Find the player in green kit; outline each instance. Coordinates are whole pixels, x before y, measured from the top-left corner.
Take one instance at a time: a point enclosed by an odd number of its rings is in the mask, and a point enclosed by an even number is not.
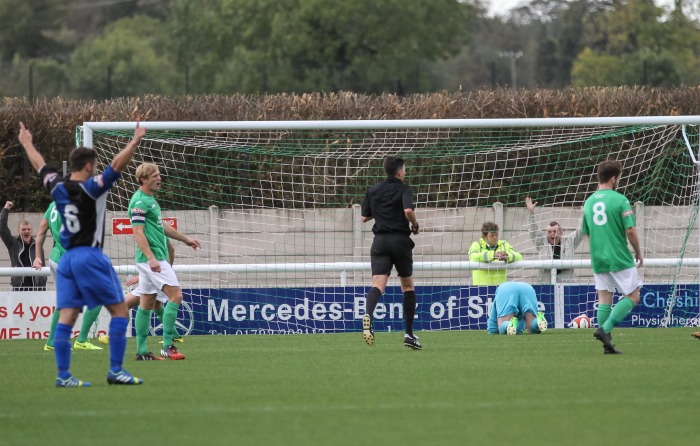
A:
[[[182,234],[167,224],[163,224],[160,207],[153,195],[161,186],[161,179],[158,165],[145,163],[138,166],[135,175],[140,187],[133,196],[129,205],[129,212],[136,246],[136,260],[139,277],[140,302],[135,319],[137,342],[136,360],[152,360],[153,355],[148,352],[146,341],[150,324],[150,314],[154,307],[158,291],[163,291],[169,299],[163,314],[163,346],[161,350],[161,357],[177,360],[185,359],[185,356],[177,351],[173,344],[173,337],[176,336],[175,327],[177,312],[182,299],[182,291],[173,269],[168,260],[167,237],[180,241],[195,249],[200,249],[200,242]]]
[[[44,215],[39,227],[36,237],[35,250],[36,248],[36,256],[33,266],[36,269],[42,269],[43,247],[47,231],[50,231],[54,240],[52,249],[49,256],[49,262],[50,270],[55,282],[58,263],[65,250],[59,242],[62,223],[58,212],[55,206],[55,202],[51,202]],[[102,308],[102,304],[90,309],[84,311],[80,334],[74,344],[73,350],[102,350],[102,348],[89,342],[87,337],[90,329],[96,320]],[[44,347],[44,351],[54,351],[53,340],[56,326],[58,322],[59,315],[59,311],[55,311],[53,315],[48,339]]]
[[[167,295],[160,291],[157,294],[155,305],[153,311],[160,322],[162,327],[164,311],[164,307],[168,301]],[[125,297],[125,301],[128,309],[136,308],[140,302],[140,290],[136,287],[128,292]],[[173,266],[175,254],[174,246],[168,239],[167,243],[168,251],[168,262]],[[183,343],[184,339],[177,329],[177,327],[174,327],[173,341]],[[128,289],[137,284],[138,284],[138,276],[128,278],[126,285]],[[165,358],[156,357],[149,351],[146,356],[139,359],[142,360],[160,360]],[[109,335],[103,335],[98,337],[98,341],[104,344],[109,344]],[[160,343],[164,343],[161,339]]]
[[[622,172],[622,163],[615,160],[607,160],[600,163],[598,167],[599,188],[584,202],[582,232],[589,236],[592,269],[594,273],[595,285],[598,295],[597,319],[599,327],[594,333],[594,337],[602,342],[605,354],[618,354],[623,352],[616,349],[612,342],[611,332],[632,310],[639,302],[642,283],[635,267],[643,266],[643,255],[636,230],[635,218],[628,199],[615,190]],[[612,300],[615,289],[624,296],[612,309]],[[628,240],[635,252],[635,258],[633,259],[627,244]]]

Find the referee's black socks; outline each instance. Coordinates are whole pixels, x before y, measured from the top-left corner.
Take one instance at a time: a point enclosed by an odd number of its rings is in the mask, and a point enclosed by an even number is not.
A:
[[[403,294],[403,302],[405,325],[405,330],[407,334],[413,336],[413,323],[415,314],[416,302],[416,295],[414,290],[409,291],[405,291]]]
[[[367,293],[366,302],[366,313],[372,317],[378,303],[383,293],[376,287],[372,287]]]

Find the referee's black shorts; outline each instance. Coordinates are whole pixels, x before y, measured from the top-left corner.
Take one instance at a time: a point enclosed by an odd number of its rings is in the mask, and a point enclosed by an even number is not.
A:
[[[375,234],[370,253],[372,275],[390,275],[392,269],[395,265],[399,277],[411,277],[413,270],[413,260],[412,251],[415,245],[413,241],[408,234],[397,233]]]

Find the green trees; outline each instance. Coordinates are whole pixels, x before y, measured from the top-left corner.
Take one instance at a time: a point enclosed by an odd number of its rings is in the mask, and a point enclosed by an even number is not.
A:
[[[69,66],[70,76],[70,88],[75,96],[83,98],[102,98],[148,94],[171,94],[184,92],[181,86],[178,92],[178,74],[172,59],[168,56],[169,48],[163,23],[143,15],[121,19],[108,25],[104,32],[79,46],[72,55]]]
[[[391,90],[397,82],[414,91],[421,91],[420,64],[456,55],[470,34],[465,26],[472,11],[470,5],[454,0],[387,0],[379,2],[372,0],[291,0],[283,2],[264,0],[253,2],[242,0],[206,0],[196,5],[186,0],[176,0],[173,5],[172,36],[179,65],[191,65],[195,90],[222,92],[234,90],[241,92],[289,92],[347,90],[374,92]]]
[[[15,95],[21,92],[25,94],[30,87],[35,94],[53,96],[60,94],[65,75],[63,63],[74,39],[74,35],[62,27],[61,23],[69,8],[63,0],[37,0],[30,2],[22,0],[0,0],[0,95]]]
[[[25,58],[32,58],[53,56],[60,52],[64,49],[60,38],[61,22],[69,8],[63,0],[0,0],[0,61],[5,63],[10,62],[16,57]]]
[[[586,47],[578,56],[572,68],[572,79],[575,86],[647,85],[668,87],[681,84],[696,83],[700,80],[696,59],[700,54],[700,29],[697,22],[691,22],[678,8],[667,18],[663,9],[656,6],[652,0],[614,0],[611,8],[587,15],[585,39]]]
[[[517,87],[543,87],[635,85],[665,86],[700,84],[700,3],[689,0],[675,0],[673,9],[659,8],[654,0],[524,0],[506,16],[488,17],[482,0],[199,0],[124,1],[115,3],[54,0],[0,0],[0,94],[7,96],[65,96],[96,99],[137,94],[230,93],[272,93],[346,90],[366,93],[393,92],[405,93],[510,86],[517,76]],[[517,60],[508,59],[508,54],[519,54]]]

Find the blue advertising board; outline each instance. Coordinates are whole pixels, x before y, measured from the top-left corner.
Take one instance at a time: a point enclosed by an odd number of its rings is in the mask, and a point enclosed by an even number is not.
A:
[[[240,288],[218,289],[186,289],[178,317],[178,328],[182,334],[268,334],[333,333],[360,330],[360,321],[365,312],[365,295],[368,287],[308,287],[304,288]],[[485,330],[490,307],[496,287],[481,287],[465,285],[448,286],[417,286],[417,309],[414,330],[447,330],[462,329]],[[698,284],[676,285],[676,294],[672,297],[673,285],[653,284],[642,287],[640,302],[620,326],[627,327],[658,327],[672,303],[670,326],[697,326],[700,312]],[[595,327],[596,293],[593,285],[565,285],[563,289],[563,326],[568,326],[571,320],[581,314],[588,314]],[[374,315],[374,330],[379,331],[403,331],[402,294],[399,287],[388,287]],[[540,305],[552,327],[555,309],[555,287],[551,285],[534,285]],[[153,333],[157,334],[159,327],[154,327]]]

